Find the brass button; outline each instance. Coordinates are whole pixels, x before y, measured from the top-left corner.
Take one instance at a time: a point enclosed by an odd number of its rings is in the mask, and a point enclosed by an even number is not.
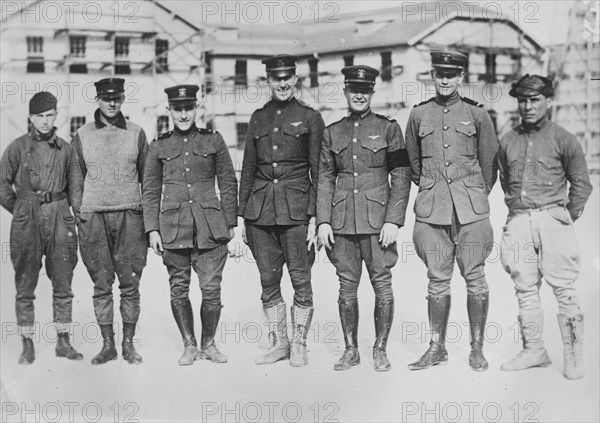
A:
[[[277,113],[279,115],[283,114],[282,113],[282,111],[281,110],[277,110],[276,114]]]
[[[279,128],[275,127],[274,130],[274,132],[278,132],[279,130]]]
[[[448,109],[444,109],[443,111],[444,113],[448,113],[450,111]]]
[[[275,169],[278,165],[277,163],[273,163],[272,165]]]
[[[273,145],[272,148],[273,150],[277,150],[278,148],[278,146],[277,145]]]
[[[358,175],[357,171],[356,173],[355,171],[354,176],[357,177]]]
[[[351,140],[355,143],[358,141],[357,138],[353,138],[353,140]]]
[[[452,183],[452,180],[451,179],[447,179],[448,184]]]
[[[189,152],[185,152],[185,156],[189,156]]]
[[[358,156],[354,155],[351,157],[355,160],[358,158],[356,157]]]
[[[188,142],[188,139],[186,138],[183,139],[184,142]]]
[[[187,184],[187,187],[190,188],[193,186],[191,184]]]
[[[278,183],[278,179],[274,179],[273,181],[276,185]]]
[[[187,168],[185,169],[187,173],[188,172],[190,171],[190,168]]]
[[[445,131],[447,131],[449,128],[449,126],[444,126],[443,129]]]
[[[358,127],[359,125],[358,121],[357,123],[356,121],[354,124],[355,127]]]
[[[444,144],[444,148],[446,149],[450,147],[450,145],[448,144]]]
[[[189,200],[189,203],[192,204],[193,202],[193,200]]]
[[[358,190],[355,189],[354,192],[356,195],[358,192]]]
[[[445,166],[447,167],[451,164],[449,162],[445,162]]]

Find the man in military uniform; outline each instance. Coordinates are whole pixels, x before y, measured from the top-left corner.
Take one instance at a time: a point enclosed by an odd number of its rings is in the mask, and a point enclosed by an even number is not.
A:
[[[144,232],[140,189],[148,146],[144,130],[138,125],[126,119],[121,112],[121,107],[125,99],[123,78],[106,78],[95,83],[98,108],[94,115],[94,120],[78,129],[72,143],[79,156],[79,163],[84,177],[82,202],[78,225],[82,258],[94,285],[93,301],[95,314],[103,339],[103,348],[92,360],[92,364],[103,364],[117,358],[114,339],[113,283],[118,275],[120,294],[120,309],[123,325],[122,356],[130,364],[142,364],[142,356],[135,350],[133,338],[140,313],[140,298],[139,285],[142,272],[146,264],[147,240]]]
[[[584,377],[583,352],[583,318],[576,290],[576,282],[579,276],[579,253],[573,224],[581,215],[592,190],[587,166],[581,146],[576,137],[548,119],[548,113],[553,95],[552,81],[538,75],[526,75],[513,85],[509,94],[517,99],[521,123],[502,138],[498,154],[501,182],[509,212],[501,243],[501,257],[504,268],[513,278],[520,312],[518,317],[524,348],[517,356],[502,365],[501,370],[512,371],[551,365],[551,361],[543,345],[543,314],[539,293],[542,277],[551,285],[559,305],[558,322],[564,345],[564,376],[568,379],[578,379]]]
[[[195,85],[180,85],[164,89],[168,96],[170,114],[175,129],[162,135],[150,145],[144,177],[143,198],[145,228],[149,235],[150,245],[154,252],[162,256],[169,275],[172,311],[184,342],[184,352],[179,361],[179,365],[191,365],[196,359],[206,359],[216,363],[227,363],[227,357],[217,349],[214,340],[221,313],[221,286],[222,274],[228,254],[227,244],[234,235],[234,228],[237,224],[237,182],[231,158],[223,138],[219,133],[196,127],[197,102],[196,95],[199,87]],[[192,267],[197,273],[202,294],[200,313],[202,327],[201,347],[198,351],[194,330],[194,316],[189,294]],[[219,188],[220,200],[215,190],[215,176]]]
[[[29,104],[29,118],[33,127],[31,132],[16,139],[7,147],[0,161],[0,204],[13,216],[10,234],[10,255],[15,271],[17,323],[22,337],[23,350],[18,360],[19,364],[31,364],[36,357],[32,338],[35,332],[34,321],[34,306],[35,292],[44,255],[46,272],[52,283],[53,293],[53,312],[57,333],[56,356],[80,361],[84,357],[70,345],[68,327],[72,320],[72,305],[73,293],[71,289],[74,268],[77,262],[77,237],[74,218],[69,206],[76,212],[81,199],[81,173],[77,163],[77,157],[71,146],[56,135],[57,98],[49,92],[39,92],[32,97]]]
[[[245,238],[258,266],[262,288],[261,298],[265,317],[269,325],[270,347],[266,353],[255,360],[256,364],[269,364],[289,358],[292,366],[299,367],[307,364],[306,339],[313,313],[313,301],[311,283],[311,269],[315,256],[316,232],[315,219],[317,170],[324,126],[320,113],[295,98],[297,79],[296,72],[296,57],[288,55],[280,55],[264,59],[272,99],[263,107],[255,111],[251,117],[245,147],[241,179],[238,215],[243,216],[245,223]],[[291,349],[286,327],[286,306],[281,294],[280,286],[283,264],[287,266],[295,293],[291,313],[293,335]]]
[[[483,106],[459,95],[458,88],[463,80],[467,56],[455,51],[433,51],[431,55],[433,67],[431,73],[436,89],[435,97],[416,106],[412,111],[407,125],[406,136],[413,181],[419,188],[414,208],[416,216],[413,239],[417,253],[428,268],[428,313],[432,335],[429,349],[420,359],[408,366],[412,370],[425,369],[438,364],[446,364],[448,357],[445,347],[446,330],[451,303],[450,286],[455,259],[467,286],[467,307],[470,325],[471,345],[469,364],[474,371],[484,371],[489,367],[482,350],[489,300],[488,287],[484,272],[484,263],[492,247],[493,233],[489,218],[490,209],[488,195],[496,179],[495,159],[498,143],[492,121]]]
[[[375,371],[388,371],[392,367],[385,352],[393,319],[394,305],[391,270],[398,258],[396,243],[398,228],[403,226],[411,186],[408,156],[401,128],[396,121],[373,113],[370,108],[376,77],[380,72],[368,66],[347,66],[342,71],[345,77],[345,95],[349,110],[346,117],[328,126],[325,132],[319,167],[317,218],[319,243],[325,246],[329,257],[336,269],[340,282],[338,305],[346,348],[342,356],[334,365],[334,370],[346,370],[360,363],[357,336],[359,314],[357,293],[362,271],[362,262],[365,262],[375,294],[375,320],[376,338],[373,350]]]

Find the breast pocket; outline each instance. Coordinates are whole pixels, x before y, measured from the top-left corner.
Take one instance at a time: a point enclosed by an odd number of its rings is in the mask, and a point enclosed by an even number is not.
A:
[[[352,166],[350,154],[350,149],[348,149],[349,143],[348,139],[344,140],[337,139],[333,141],[330,150],[333,154],[335,158],[336,167],[339,171],[347,168],[351,168]]]
[[[434,153],[434,144],[433,146],[434,138],[434,130],[433,125],[421,124],[419,128],[419,137],[420,143],[421,157],[424,158],[433,157]]]
[[[162,164],[163,168],[163,177],[164,181],[172,180],[176,180],[180,179],[180,171],[178,168],[178,159],[181,154],[180,150],[170,149],[172,150],[162,150],[158,152],[158,157]]]
[[[537,183],[540,185],[551,185],[557,182],[561,179],[564,174],[561,161],[559,159],[547,156],[542,156],[538,158],[537,165]]]
[[[477,132],[475,127],[473,124],[465,125],[459,123],[456,129],[459,147],[459,153],[464,156],[472,156],[476,155],[477,151]]]
[[[266,127],[260,128],[255,128],[255,130],[251,135],[252,140],[255,144],[255,148],[257,153],[257,158],[263,158],[270,157],[273,146],[272,145],[270,134],[271,133],[270,128]]]
[[[376,138],[372,138],[368,137],[361,140],[361,144],[362,148],[361,152],[363,157],[364,162],[368,167],[375,168],[382,167],[386,164],[386,160],[387,144],[385,139],[380,136]]]
[[[308,157],[308,145],[309,129],[304,122],[303,122],[295,126],[290,123],[284,124],[283,131],[286,136],[285,139],[287,151],[290,158],[303,158]]]
[[[215,172],[216,150],[214,147],[205,145],[195,145],[192,150],[194,156],[193,171],[193,175],[200,179],[210,179],[214,177]]]

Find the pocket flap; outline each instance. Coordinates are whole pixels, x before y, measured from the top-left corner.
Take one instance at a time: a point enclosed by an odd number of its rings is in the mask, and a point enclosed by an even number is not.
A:
[[[304,134],[308,133],[309,129],[305,123],[306,122],[302,122],[295,126],[290,123],[285,124],[283,128],[283,132],[288,135],[298,138]]]
[[[348,147],[349,143],[349,142],[346,138],[345,142],[344,140],[334,140],[331,145],[330,150],[337,155],[338,155]]]
[[[427,190],[432,188],[435,184],[435,181],[432,179],[424,179],[424,178],[420,180],[419,185],[419,191]]]
[[[216,150],[212,144],[198,144],[194,146],[192,150],[195,155],[206,157],[213,154],[216,154]]]
[[[160,150],[158,153],[158,158],[162,160],[166,160],[168,161],[172,160],[176,158],[181,155],[181,150],[177,149],[170,149],[166,150]]]
[[[559,165],[559,160],[548,157],[543,156],[538,158],[538,162],[540,163],[547,169],[557,168]]]
[[[422,124],[419,128],[419,137],[422,138],[432,133],[434,130],[433,126],[423,125]]]
[[[286,189],[289,189],[297,191],[304,193],[307,193],[309,190],[309,186],[304,184],[288,184],[287,186],[286,184]]]
[[[366,196],[367,200],[374,201],[379,203],[383,205],[387,204],[388,199],[388,195],[387,192],[377,189],[378,190],[367,191]]]
[[[457,127],[456,126],[456,131],[462,133],[467,136],[472,136],[476,135],[476,130],[475,126],[471,124],[469,125],[464,125],[459,123]]]
[[[348,192],[344,191],[335,191],[333,197],[332,201],[332,205],[335,206],[341,202],[341,201],[345,200],[348,194]]]
[[[262,126],[264,127],[261,128],[260,126],[256,126],[254,132],[250,135],[253,139],[257,140],[264,137],[268,135],[270,131],[270,128]]]
[[[464,184],[467,187],[471,187],[482,188],[484,187],[484,183],[482,180],[476,179],[472,179],[468,178],[463,180]]]
[[[380,150],[387,147],[387,143],[385,139],[381,137],[376,138],[374,139],[370,138],[366,138],[361,140],[361,144],[363,148],[366,148],[370,150],[375,153]]]
[[[202,208],[210,208],[220,210],[221,206],[219,200],[215,197],[216,198],[202,199],[198,202],[201,204]]]
[[[163,202],[161,208],[161,212],[167,212],[165,211],[175,210],[179,209],[180,203],[178,202]]]

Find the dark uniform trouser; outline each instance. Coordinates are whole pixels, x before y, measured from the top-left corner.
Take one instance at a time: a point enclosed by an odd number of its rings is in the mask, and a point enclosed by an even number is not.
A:
[[[172,303],[189,302],[189,288],[191,277],[191,267],[197,273],[202,294],[202,300],[205,304],[217,307],[221,307],[221,288],[222,274],[228,254],[228,248],[226,243],[215,248],[209,249],[186,248],[182,249],[165,249],[163,255],[163,262],[167,268],[169,274],[170,288],[170,298]]]
[[[427,275],[429,280],[428,293],[432,296],[446,296],[451,294],[450,282],[453,274],[455,258],[461,273],[466,282],[468,294],[475,295],[487,293],[489,289],[485,277],[484,269],[485,261],[493,247],[493,230],[488,218],[463,225],[459,223],[455,212],[451,225],[437,225],[416,221],[414,226],[413,239],[418,256],[423,260],[428,270]]]
[[[42,266],[42,256],[45,256],[45,266],[47,274],[52,283],[53,291],[53,318],[55,323],[70,323],[72,318],[72,302],[73,294],[71,288],[73,272],[77,262],[77,238],[75,228],[75,220],[69,213],[69,217],[63,217],[54,204],[47,207],[55,207],[51,213],[47,213],[40,210],[40,216],[28,215],[25,221],[13,221],[11,228],[10,255],[15,272],[16,294],[16,307],[17,325],[22,326],[34,326],[34,292],[37,286],[40,270]]]
[[[339,301],[346,302],[357,298],[357,293],[362,272],[362,262],[365,262],[377,301],[389,302],[394,300],[393,294],[391,270],[396,264],[398,258],[396,242],[384,249],[378,241],[380,234],[364,234],[360,235],[337,235],[332,249],[326,253],[334,266],[340,282]]]
[[[112,324],[114,315],[112,286],[115,280],[115,273],[118,277],[121,295],[120,310],[123,322],[128,323],[136,323],[140,313],[140,301],[139,284],[142,272],[146,264],[147,248],[148,244],[143,223],[143,216],[141,211],[126,210],[124,211],[88,213],[81,213],[79,227],[81,255],[88,272],[94,283],[93,301],[96,318],[99,324]]]
[[[313,299],[311,283],[311,268],[315,259],[314,249],[307,251],[306,237],[308,224],[289,226],[268,226],[246,225],[246,232],[248,245],[256,261],[261,278],[262,292],[261,300],[265,309],[283,302],[280,285],[282,276],[283,265],[287,265],[292,285],[295,291],[294,298],[294,305],[303,308],[311,308],[313,304]]]

